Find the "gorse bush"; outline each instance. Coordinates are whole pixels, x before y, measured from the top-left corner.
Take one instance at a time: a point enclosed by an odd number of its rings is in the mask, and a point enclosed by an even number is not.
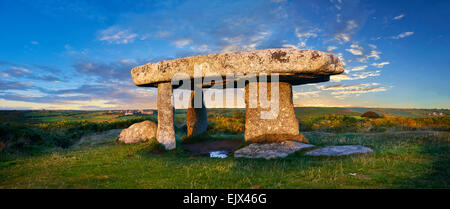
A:
[[[234,112],[232,117],[228,117],[223,114],[216,114],[212,117],[208,117],[208,132],[213,133],[219,132],[224,133],[228,133],[235,134],[244,132],[245,128],[245,113],[239,112]]]
[[[126,128],[135,123],[149,119],[144,117],[138,117],[140,118],[128,119],[121,119],[110,122],[93,122],[82,120],[84,121],[61,121],[55,122],[34,124],[18,123],[0,123],[0,150],[19,150],[37,147],[54,147],[67,148],[72,145],[84,135],[91,133],[115,129]]]
[[[373,119],[374,118],[361,118],[349,116],[335,115],[328,115],[321,117],[304,117],[299,120],[299,126],[301,131],[318,131],[342,133],[343,132],[383,132],[389,130],[405,130],[403,131],[421,130],[450,131],[450,116],[436,117],[413,118],[407,117],[385,117]]]

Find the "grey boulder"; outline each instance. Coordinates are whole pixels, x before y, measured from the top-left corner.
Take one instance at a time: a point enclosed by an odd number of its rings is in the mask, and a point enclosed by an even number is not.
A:
[[[132,124],[129,128],[122,130],[119,136],[119,141],[124,142],[122,143],[130,144],[148,140],[152,138],[156,137],[157,129],[157,124],[153,122],[149,121],[143,121],[143,122]]]

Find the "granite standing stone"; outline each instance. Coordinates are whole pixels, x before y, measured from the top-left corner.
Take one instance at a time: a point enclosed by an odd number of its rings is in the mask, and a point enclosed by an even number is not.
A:
[[[206,131],[207,129],[207,112],[203,99],[203,91],[200,89],[195,89],[191,94],[190,105],[188,109],[186,118],[187,132],[187,136],[194,136],[202,133]],[[201,104],[202,104],[201,108],[195,108],[194,104],[194,100],[196,94],[197,98],[201,99]]]
[[[165,82],[167,83],[162,83],[158,84],[158,98],[157,102],[158,114],[158,122],[157,139],[167,150],[174,149],[176,146],[174,124],[174,112],[172,90],[172,86],[170,82]]]
[[[253,91],[258,95],[250,95],[249,84],[245,87],[246,116],[245,127],[245,132],[244,136],[246,141],[254,141],[264,135],[272,135],[287,136],[286,140],[291,137],[297,137],[299,134],[299,129],[298,120],[296,119],[292,97],[292,89],[290,84],[286,82],[278,82],[278,111],[270,111],[270,108],[262,108],[260,103],[258,103],[256,108],[251,108],[249,98],[259,98],[259,93],[260,89],[258,84],[257,91]],[[270,83],[267,83],[267,96],[270,101],[271,95],[271,87]],[[261,116],[262,112],[266,112],[274,119],[265,119]]]

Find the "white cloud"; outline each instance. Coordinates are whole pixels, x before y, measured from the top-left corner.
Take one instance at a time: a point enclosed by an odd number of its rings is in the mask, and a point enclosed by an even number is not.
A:
[[[354,74],[342,74],[330,76],[330,81],[333,82],[339,82],[345,80],[353,80],[364,79],[370,77],[375,77],[380,76],[380,70],[376,70],[378,71],[363,72]]]
[[[359,79],[363,79],[369,77],[373,77],[380,76],[380,72],[382,71],[378,70],[376,71],[368,72],[364,72],[357,74],[352,75],[353,80]]]
[[[203,44],[199,46],[192,46],[191,49],[194,50],[201,52],[206,52],[210,50],[209,47],[209,45],[205,44]]]
[[[306,42],[311,38],[314,38],[318,36],[317,33],[318,31],[319,33],[319,29],[317,29],[317,28],[305,31],[301,31],[300,28],[296,28],[295,30],[295,34],[297,37],[299,41],[298,47],[304,47],[306,46]]]
[[[242,51],[253,50],[272,34],[270,31],[262,31],[253,36],[247,37],[243,35],[240,35],[232,37],[224,37],[221,39],[229,44],[220,47],[222,47],[222,52],[227,52]]]
[[[25,73],[28,74],[32,73],[29,69],[21,67],[19,67],[13,66],[9,68],[12,70],[17,71],[21,73]]]
[[[320,91],[304,91],[300,92],[294,92],[293,97],[295,99],[296,99],[304,97],[319,97]]]
[[[174,45],[178,48],[182,48],[191,43],[192,43],[192,39],[186,38],[184,39],[180,39],[173,42]]]
[[[360,71],[365,69],[369,66],[365,65],[364,66],[360,66],[352,68],[352,71]]]
[[[353,54],[354,55],[362,55],[363,53],[361,50],[353,48],[349,49],[347,49],[345,50]]]
[[[347,30],[349,31],[354,29],[358,27],[358,26],[354,20],[349,20],[348,22],[347,20],[346,30]]]
[[[335,95],[336,98],[342,98],[346,96],[344,95],[349,95],[356,94],[356,95],[373,92],[377,92],[386,91],[387,89],[386,87],[380,86],[379,87],[379,83],[365,83],[361,84],[349,84],[351,85],[342,84],[327,86],[318,86],[319,89],[324,90],[332,91],[330,95]]]
[[[123,30],[113,26],[105,30],[100,31],[100,36],[99,40],[101,41],[105,41],[109,43],[120,44],[125,44],[132,43],[138,36],[138,34],[130,32],[129,30]]]
[[[335,46],[328,46],[327,49],[327,51],[332,51],[338,48]]]
[[[400,33],[399,35],[391,37],[393,39],[399,39],[404,38],[410,36],[414,34],[414,32],[402,32],[404,33]]]
[[[333,95],[340,95],[357,94],[362,94],[366,93],[375,92],[387,91],[387,88],[385,87],[379,86],[381,87],[368,87],[353,89],[349,90],[337,91],[330,93]]]
[[[339,34],[335,34],[334,38],[339,41],[347,42],[350,41],[350,35],[346,33],[337,33]]]
[[[31,41],[31,44],[36,45],[38,45],[40,43],[36,41]]]
[[[298,48],[298,47],[294,45],[290,44],[283,44],[282,47],[287,48],[299,49]]]
[[[380,59],[379,53],[380,54],[382,53],[380,52],[375,50],[371,50],[370,54],[366,57],[368,58],[372,57],[376,60]]]
[[[377,67],[377,68],[381,68],[385,66],[383,65],[387,65],[391,63],[389,62],[382,62],[380,63],[373,63],[370,65]]]
[[[393,18],[394,20],[398,20],[402,19],[405,15],[403,14],[401,14]]]

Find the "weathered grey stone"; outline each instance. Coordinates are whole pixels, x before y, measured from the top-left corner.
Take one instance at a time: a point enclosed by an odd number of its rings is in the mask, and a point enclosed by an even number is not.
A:
[[[247,146],[238,150],[234,152],[234,157],[257,158],[261,158],[270,159],[280,157],[282,158],[287,156],[292,153],[305,148],[314,147],[314,145],[306,144],[298,142],[290,141],[283,141],[285,142],[272,143],[268,144],[254,143]]]
[[[326,81],[329,79],[329,75],[339,74],[344,72],[344,65],[337,56],[324,52],[312,50],[288,49],[267,49],[261,50],[204,55],[164,61],[156,63],[151,63],[133,68],[131,72],[134,83],[139,86],[151,86],[155,87],[158,83],[165,82],[170,82],[176,73],[182,73],[186,74],[191,78],[203,78],[212,73],[225,77],[227,73],[240,74],[279,73],[281,77],[285,75],[293,80],[302,79],[304,80],[298,84]],[[194,68],[202,68],[201,75],[195,75]],[[322,78],[319,76],[326,76]]]
[[[367,147],[365,147],[361,145],[344,145],[342,146],[329,146],[309,151],[305,153],[305,155],[318,156],[322,155],[327,156],[337,156],[354,154],[361,153],[371,153],[374,151],[373,150]]]
[[[267,137],[277,138],[276,136],[282,136],[286,139],[278,139],[275,141],[292,140],[307,142],[300,137],[299,132],[298,120],[296,119],[292,97],[292,89],[290,84],[285,82],[278,82],[278,111],[268,111],[272,108],[262,108],[260,103],[258,101],[257,108],[251,108],[250,99],[259,101],[259,97],[260,86],[257,84],[257,91],[250,91],[250,84],[246,84],[245,91],[246,115],[245,128],[245,132],[244,136],[246,141],[260,141],[262,138]],[[273,119],[265,119],[262,116],[263,112],[269,112],[274,115]],[[269,82],[267,85],[267,97],[269,101],[272,95],[271,94],[272,88]],[[257,95],[250,95],[251,92]],[[267,140],[271,142],[275,140]]]
[[[187,132],[187,136],[194,136],[202,133],[206,131],[207,129],[207,112],[203,99],[203,92],[201,89],[197,89],[191,92],[191,94],[190,105],[188,109],[186,118]],[[201,108],[195,108],[194,104],[194,100],[196,94],[197,98],[201,99]]]
[[[125,129],[122,130],[119,136],[119,141],[129,144],[149,140],[155,137],[156,137],[157,129],[157,124],[153,122],[149,121],[143,121],[143,122],[132,124],[129,128]]]
[[[158,100],[157,98],[158,117],[157,140],[168,150],[176,148],[175,134],[174,125],[174,110],[173,103],[172,86],[170,82],[165,82],[167,83],[162,83],[158,84]]]

